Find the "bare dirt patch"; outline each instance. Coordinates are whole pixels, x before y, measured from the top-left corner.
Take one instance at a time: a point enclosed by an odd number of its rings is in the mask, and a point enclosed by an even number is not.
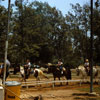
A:
[[[58,85],[55,87],[54,88],[50,87],[49,88],[45,87],[41,86],[43,87],[31,87],[27,89],[26,88],[22,88],[21,91],[21,98],[25,100],[35,100],[34,98],[37,97],[42,97],[42,98],[41,100],[99,100],[98,97],[100,96],[88,95],[89,94],[85,92],[81,92],[77,89],[82,88],[86,88],[90,86],[88,85],[86,85],[86,84],[80,87],[79,84],[70,84],[66,86],[60,86]],[[36,100],[40,100],[41,99],[38,99]]]
[[[100,100],[100,96],[91,96],[86,93],[88,92],[82,92],[78,89],[83,88],[89,88],[90,86],[89,82],[88,84],[82,84],[80,87],[80,82],[69,82],[69,85],[66,85],[66,83],[63,83],[61,87],[60,83],[57,83],[55,87],[53,89],[52,84],[48,84],[44,85],[46,84],[39,86],[39,85],[27,88],[28,87],[21,88],[21,94],[20,96],[22,100]],[[7,81],[20,81],[20,79],[18,78],[8,78]],[[37,79],[35,79],[29,79],[26,81],[33,81]],[[100,87],[100,85],[94,85],[94,87]],[[38,99],[39,98],[41,99]]]

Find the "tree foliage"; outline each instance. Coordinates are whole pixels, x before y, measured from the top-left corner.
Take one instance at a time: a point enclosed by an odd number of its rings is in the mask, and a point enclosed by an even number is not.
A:
[[[59,58],[61,58],[64,62],[64,64],[67,64],[75,67],[83,63],[86,58],[91,59],[88,57],[90,57],[89,53],[91,49],[90,48],[90,36],[89,38],[90,32],[90,8],[88,4],[84,4],[83,8],[78,3],[75,5],[71,4],[73,12],[68,12],[65,17],[62,15],[61,11],[60,11],[54,7],[51,7],[48,3],[44,3],[36,1],[32,2],[33,3],[28,4],[23,0],[16,0],[14,6],[14,11],[12,7],[11,9],[12,13],[10,24],[10,30],[9,39],[8,58],[9,56],[11,62],[16,63],[24,63],[26,59],[30,59],[32,63],[47,63],[49,62],[56,63]],[[98,9],[94,8],[94,37],[95,35],[94,42],[94,59],[95,63],[99,63],[100,59],[99,57],[100,55],[99,50],[100,52],[100,33],[99,35],[100,29],[100,9]],[[0,6],[0,45],[0,59],[2,59],[4,54],[4,45],[7,28],[7,9],[2,6]]]

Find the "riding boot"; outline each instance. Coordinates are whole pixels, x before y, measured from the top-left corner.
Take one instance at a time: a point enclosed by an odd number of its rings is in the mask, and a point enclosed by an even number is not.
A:
[[[61,74],[63,74],[63,71],[61,71]]]
[[[90,76],[90,70],[88,70],[88,76]]]
[[[86,68],[85,67],[87,75],[89,75],[88,69]]]

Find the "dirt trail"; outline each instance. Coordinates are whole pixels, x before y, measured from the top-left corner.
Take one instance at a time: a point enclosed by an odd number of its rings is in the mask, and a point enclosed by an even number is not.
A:
[[[96,98],[98,97],[91,96],[91,97],[88,95],[84,95],[84,93],[87,94],[84,92],[80,92],[78,89],[78,88],[82,88],[82,87],[85,88],[89,86],[87,85],[85,85],[81,87],[79,86],[78,85],[74,86],[70,85],[71,86],[57,86],[53,89],[54,88],[49,88],[37,87],[26,89],[21,89],[21,98],[23,98],[25,100],[34,100],[34,97],[41,96],[42,96],[43,100],[91,100],[89,99],[93,100],[91,99],[96,100],[98,100]],[[81,95],[74,95],[76,94],[80,94],[81,93]]]
[[[80,86],[80,83],[76,82],[77,83],[73,82],[71,83],[70,81],[69,85],[66,85],[64,82],[62,86],[60,86],[60,83],[57,83],[55,87],[53,89],[52,84],[39,86],[29,87],[28,89],[26,88],[21,88],[21,93],[20,98],[21,96],[22,100],[100,100],[100,96],[98,97],[86,95],[84,95],[84,92],[80,92],[79,89],[80,88],[89,88],[90,86],[90,84],[82,84],[82,86]],[[11,81],[21,81],[17,78],[18,79],[14,78],[10,79],[9,78],[6,80]],[[35,99],[33,98],[40,97],[41,97],[41,95],[43,99]],[[32,81],[30,78],[28,81]],[[82,93],[82,95],[76,95],[79,94]],[[97,85],[96,85],[96,86],[100,87]]]

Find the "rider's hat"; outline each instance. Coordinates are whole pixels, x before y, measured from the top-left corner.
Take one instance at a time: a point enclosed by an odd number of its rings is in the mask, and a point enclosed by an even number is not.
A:
[[[86,59],[86,62],[88,62],[88,59]]]

